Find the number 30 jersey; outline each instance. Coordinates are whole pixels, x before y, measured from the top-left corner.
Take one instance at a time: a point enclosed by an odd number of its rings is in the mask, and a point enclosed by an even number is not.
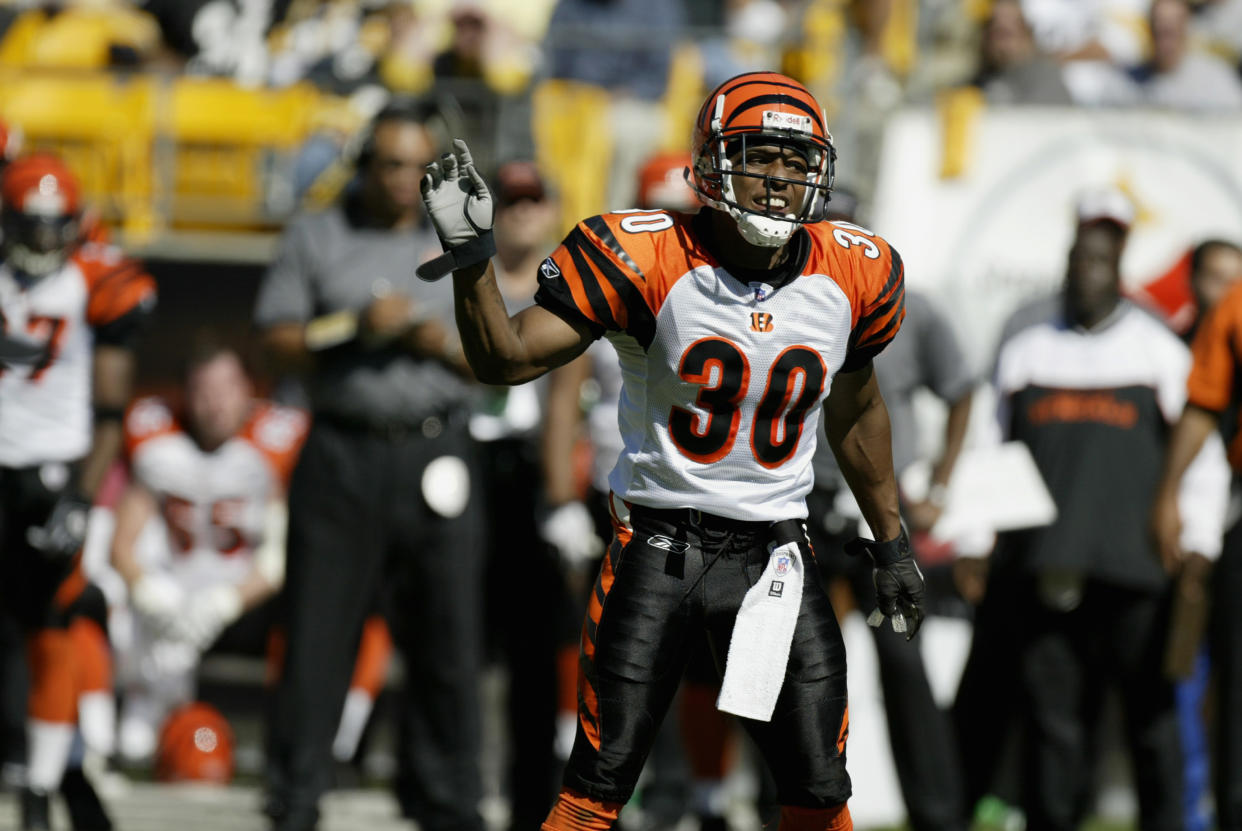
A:
[[[536,303],[609,339],[618,351],[623,380],[618,419],[624,447],[608,484],[624,500],[656,508],[689,507],[740,520],[767,521],[806,517],[805,497],[814,482],[811,466],[821,407],[837,371],[861,368],[894,337],[904,316],[904,279],[901,258],[882,238],[853,224],[825,222],[807,225],[790,240],[787,261],[773,273],[732,274],[706,248],[711,212],[691,215],[644,211],[607,214],[581,221],[542,265]]]
[[[268,501],[281,497],[307,432],[309,418],[302,411],[257,401],[247,423],[238,434],[209,454],[198,446],[163,400],[151,396],[134,401],[125,418],[125,451],[132,478],[153,493],[165,533],[157,551],[144,552],[184,584],[195,587],[243,580],[251,569],[254,549],[262,542]]]

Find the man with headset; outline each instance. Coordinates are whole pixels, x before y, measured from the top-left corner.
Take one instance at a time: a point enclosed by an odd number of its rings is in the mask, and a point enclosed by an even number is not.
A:
[[[472,456],[467,407],[472,388],[451,321],[451,286],[417,281],[412,266],[439,253],[436,235],[424,218],[418,179],[436,153],[426,108],[400,103],[378,113],[359,161],[356,185],[326,211],[297,217],[287,226],[277,257],[260,287],[254,318],[278,367],[304,375],[314,421],[290,484],[287,571],[283,608],[289,643],[276,696],[271,748],[269,812],[281,831],[313,829],[319,796],[330,784],[332,743],[365,615],[378,599],[405,660],[409,681],[401,699],[398,792],[404,811],[428,831],[479,829],[479,714],[477,680],[481,658],[481,524],[471,483]]]

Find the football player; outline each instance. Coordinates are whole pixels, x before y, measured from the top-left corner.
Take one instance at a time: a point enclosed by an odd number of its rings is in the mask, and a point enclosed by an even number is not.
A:
[[[134,341],[155,302],[155,282],[140,266],[111,246],[80,242],[81,201],[78,183],[68,169],[53,155],[31,155],[8,164],[0,181],[0,314],[4,353],[0,365],[0,512],[4,532],[0,548],[0,612],[16,621],[26,634],[30,677],[27,787],[22,799],[24,828],[48,828],[48,795],[60,787],[78,827],[110,828],[100,803],[78,768],[66,771],[74,739],[78,698],[89,675],[97,682],[107,654],[84,652],[105,642],[97,630],[92,637],[74,637],[89,628],[94,597],[78,565],[91,499],[121,446],[121,418],[129,399],[134,365]]]
[[[205,339],[191,352],[184,376],[184,402],[180,409],[157,397],[138,399],[125,418],[125,453],[132,478],[118,505],[110,560],[129,588],[130,608],[134,614],[132,643],[119,655],[124,701],[118,736],[118,752],[129,761],[148,760],[154,753],[162,723],[172,710],[195,700],[195,674],[200,656],[230,624],[276,592],[283,579],[285,523],[284,488],[309,423],[304,412],[256,400],[240,356],[220,341]]]
[[[418,270],[425,280],[453,272],[458,322],[466,355],[481,381],[520,384],[578,356],[601,335],[616,346],[624,377],[618,417],[625,445],[609,479],[614,535],[596,582],[581,640],[578,729],[558,800],[543,827],[552,831],[610,828],[631,794],[654,735],[672,697],[696,634],[704,633],[723,678],[718,708],[740,715],[777,781],[782,829],[851,829],[845,756],[847,721],[844,645],[833,611],[817,580],[802,580],[810,553],[803,524],[821,403],[827,435],[875,538],[851,546],[873,557],[880,608],[872,618],[913,636],[921,623],[923,584],[900,522],[888,416],[870,364],[902,324],[904,290],[902,260],[886,241],[863,227],[823,221],[833,184],[834,149],[822,109],[801,83],[776,73],[755,72],[729,79],[710,93],[699,114],[691,149],[693,185],[705,208],[695,215],[661,211],[617,212],[582,220],[543,264],[534,305],[510,317],[501,301],[490,265],[493,201],[463,141],[428,169],[423,196],[446,253]]]

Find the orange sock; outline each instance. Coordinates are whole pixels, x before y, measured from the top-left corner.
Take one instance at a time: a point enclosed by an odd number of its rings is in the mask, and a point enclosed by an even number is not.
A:
[[[853,831],[852,819],[846,803],[831,808],[821,809],[782,806],[778,831]]]
[[[350,688],[365,690],[373,699],[378,698],[386,678],[389,660],[392,652],[392,638],[383,616],[376,615],[368,618],[364,624]]]
[[[28,701],[28,713],[31,718],[46,722],[72,724],[76,722],[76,685],[78,661],[68,629],[42,629],[30,635],[27,640],[27,654],[31,677]]]
[[[619,803],[599,801],[581,794],[568,788],[564,788],[544,823],[541,827],[541,831],[609,831],[617,819],[623,806]]]
[[[98,624],[90,618],[76,617],[69,626],[69,633],[78,663],[78,692],[110,691],[112,687],[112,672],[111,655],[106,635]]]

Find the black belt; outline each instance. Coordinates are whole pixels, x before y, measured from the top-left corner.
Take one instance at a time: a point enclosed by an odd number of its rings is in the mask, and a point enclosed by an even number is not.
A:
[[[314,422],[327,425],[338,431],[393,442],[424,439],[435,439],[447,432],[457,433],[469,423],[469,413],[463,409],[438,412],[417,419],[371,421],[326,413],[315,413]]]
[[[692,508],[677,508],[673,509],[655,508],[634,504],[630,508],[631,518],[651,518],[673,524],[687,524],[694,527],[715,531],[731,531],[755,535],[772,533],[772,538],[782,543],[795,540],[805,542],[805,533],[803,529],[803,521],[798,519],[789,519],[776,522],[744,520],[720,516]]]

